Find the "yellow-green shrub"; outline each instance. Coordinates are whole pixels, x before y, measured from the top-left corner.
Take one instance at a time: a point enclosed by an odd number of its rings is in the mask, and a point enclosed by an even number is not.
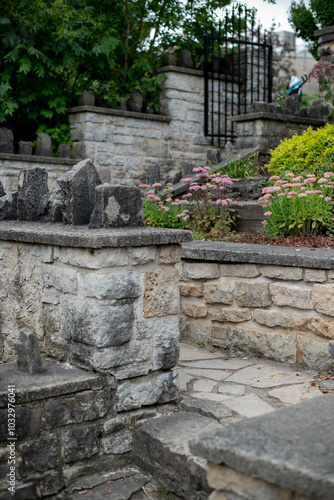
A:
[[[315,130],[310,127],[301,135],[295,134],[291,139],[284,139],[278,147],[271,151],[271,160],[268,166],[268,170],[274,174],[279,175],[290,172],[296,175],[312,173],[317,177],[321,177],[324,171],[333,171],[332,165],[334,158],[334,125],[328,123],[325,127]]]

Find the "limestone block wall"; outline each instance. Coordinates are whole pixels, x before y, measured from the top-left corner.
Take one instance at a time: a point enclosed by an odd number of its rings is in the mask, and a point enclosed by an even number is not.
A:
[[[176,67],[164,67],[159,71],[167,75],[161,95],[161,104],[160,115],[153,115],[89,106],[81,106],[69,109],[72,145],[72,158],[91,158],[99,172],[103,182],[126,184],[147,182],[150,167],[159,167],[162,181],[175,171],[182,170],[188,171],[206,161],[209,149],[213,149],[213,153],[217,155],[217,148],[210,147],[210,139],[204,136],[204,82],[203,71]],[[231,113],[232,91],[232,83],[227,81],[228,102],[227,115]],[[218,80],[214,80],[214,116],[218,109]],[[234,101],[239,84],[234,83]],[[225,80],[221,80],[222,93],[225,89]],[[224,117],[225,108],[220,110]]]
[[[56,180],[78,162],[78,161],[64,158],[41,157],[29,155],[25,155],[0,153],[0,177],[6,193],[16,192],[17,188],[18,176],[20,171],[34,168],[36,167],[45,168],[48,173],[48,184],[50,191],[58,187]]]
[[[201,342],[225,349],[234,355],[242,355],[262,356],[286,363],[302,363],[308,367],[319,370],[333,370],[334,365],[328,356],[328,342],[334,338],[334,260],[333,251],[271,247],[275,250],[257,245],[213,244],[213,249],[205,242],[195,242],[184,245],[182,262],[179,266],[181,278],[180,284],[181,306],[181,337],[197,342]]]
[[[16,435],[16,466],[17,490],[22,489],[20,498],[34,498],[55,495],[65,488],[69,491],[81,476],[109,472],[130,464],[131,428],[139,419],[157,416],[157,411],[152,405],[175,400],[178,396],[178,375],[172,369],[177,363],[179,352],[179,297],[177,264],[181,258],[181,242],[193,239],[190,232],[155,228],[90,229],[86,227],[9,221],[0,223],[0,323],[1,327],[0,346],[1,357],[0,374],[0,443],[7,443],[8,431],[7,418],[8,400],[7,387],[15,387]],[[18,371],[16,363],[18,334],[23,327],[36,333],[44,359],[44,372],[32,375]],[[7,482],[9,449],[3,446],[0,452],[0,495],[9,488]]]

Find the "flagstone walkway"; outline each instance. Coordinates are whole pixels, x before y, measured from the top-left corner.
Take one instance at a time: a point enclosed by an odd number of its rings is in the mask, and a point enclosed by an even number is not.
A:
[[[234,420],[253,417],[311,398],[320,397],[326,392],[334,390],[334,380],[324,374],[320,374],[313,371],[302,369],[296,365],[289,365],[263,359],[246,357],[241,358],[227,357],[224,353],[181,342],[178,371],[180,380],[181,401],[179,407],[181,411],[196,411],[206,416],[210,416],[219,419],[230,417]]]

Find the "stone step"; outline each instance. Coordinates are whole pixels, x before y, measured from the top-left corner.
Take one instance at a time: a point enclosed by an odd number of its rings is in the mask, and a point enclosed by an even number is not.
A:
[[[206,460],[194,456],[189,449],[188,442],[207,430],[219,429],[222,425],[213,419],[189,413],[176,412],[156,419],[151,419],[136,426],[134,432],[133,456],[136,466],[149,475],[153,477],[162,488],[187,500],[206,500],[210,491],[206,479]]]
[[[200,457],[208,460],[208,470],[209,484],[216,490],[210,498],[242,498],[248,500],[256,500],[307,499],[332,500],[334,496],[334,436],[332,429],[334,406],[334,394],[327,394],[319,398],[311,399],[271,413],[234,424],[223,426],[203,434],[190,443],[190,450]]]

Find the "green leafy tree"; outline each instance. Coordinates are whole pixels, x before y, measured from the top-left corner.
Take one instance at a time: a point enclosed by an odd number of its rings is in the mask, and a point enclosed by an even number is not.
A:
[[[47,0],[7,0],[0,3],[0,124],[12,128],[16,140],[33,140],[37,131],[48,131],[56,142],[65,142],[70,138],[66,111],[68,107],[76,104],[78,95],[85,90],[93,91],[97,98],[113,106],[118,106],[121,97],[128,98],[134,90],[142,91],[147,103],[153,102],[157,108],[157,94],[162,82],[162,76],[155,72],[164,50],[171,47],[194,49],[198,58],[202,55],[204,29],[213,23],[218,24],[218,10],[229,4],[230,0]]]
[[[308,43],[310,51],[315,58],[318,59],[318,39],[314,35],[314,31],[330,26],[334,24],[334,0],[310,0],[308,5],[302,0],[297,1],[295,0],[291,3],[288,20],[294,29],[296,35],[304,40]]]

